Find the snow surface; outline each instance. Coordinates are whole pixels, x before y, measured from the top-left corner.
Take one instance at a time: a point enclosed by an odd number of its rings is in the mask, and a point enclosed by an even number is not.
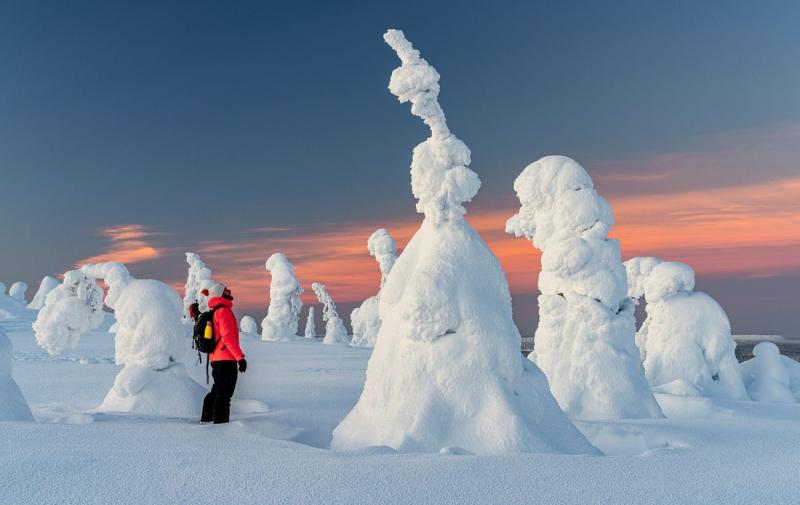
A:
[[[46,298],[50,291],[56,288],[60,283],[56,278],[49,276],[44,276],[41,281],[39,287],[32,300],[28,305],[28,308],[38,310],[44,306]]]
[[[323,284],[317,283],[313,283],[312,288],[318,298],[318,300],[323,306],[323,320],[326,324],[325,333],[323,340],[323,344],[348,344],[350,340],[343,322],[339,316],[334,301]]]
[[[399,55],[403,66],[393,71],[389,89],[402,101],[412,101],[412,113],[421,117],[431,127],[431,137],[414,149],[412,168],[412,188],[425,219],[392,268],[381,291],[379,306],[381,328],[367,371],[366,383],[358,403],[333,433],[332,447],[350,450],[383,444],[400,451],[490,454],[523,451],[580,454],[598,453],[563,413],[548,390],[547,381],[539,369],[520,355],[521,337],[511,317],[511,299],[506,278],[496,257],[463,217],[465,210],[461,204],[473,196],[480,185],[477,175],[465,166],[469,163],[469,149],[449,131],[438,101],[438,75],[398,30],[389,30],[383,38]]]
[[[529,358],[539,366],[548,378],[552,392],[561,406],[572,418],[589,420],[660,417],[661,411],[645,378],[635,343],[634,305],[627,295],[628,291],[626,273],[621,261],[619,242],[607,236],[614,222],[608,202],[596,192],[591,179],[583,167],[573,160],[563,156],[547,156],[527,166],[513,184],[521,205],[519,212],[507,221],[506,232],[530,239],[534,246],[542,250],[542,270],[539,276],[539,324],[534,336],[535,346]]]
[[[266,262],[266,269],[271,273],[269,308],[266,316],[262,321],[262,340],[285,341],[291,340],[297,335],[299,318],[302,308],[302,301],[300,296],[303,290],[295,275],[294,267],[283,253],[274,253]]]
[[[308,310],[305,327],[304,334],[305,338],[310,339],[316,338],[315,315],[315,309],[312,305]]]
[[[800,363],[780,354],[778,347],[773,342],[761,342],[755,346],[753,350],[754,358],[741,364],[742,375],[750,398],[755,401],[792,403],[800,401]]]
[[[0,327],[0,421],[25,420],[31,420],[33,419],[27,403],[13,377],[12,368],[12,364],[13,348],[11,343],[2,327]],[[0,499],[2,495],[0,492]]]
[[[0,451],[0,503],[49,505],[53,504],[124,505],[190,503],[200,505],[221,503],[358,505],[380,503],[434,505],[477,503],[514,505],[535,503],[619,505],[632,504],[796,504],[800,438],[800,404],[777,404],[657,395],[669,419],[577,423],[579,427],[608,457],[521,453],[492,456],[469,455],[459,451],[401,454],[383,446],[344,452],[328,450],[332,430],[355,404],[363,386],[370,350],[343,346],[322,346],[303,340],[293,343],[242,341],[251,367],[239,377],[230,426],[199,425],[195,419],[102,414],[91,410],[100,403],[120,368],[113,363],[113,335],[98,330],[86,334],[71,354],[54,357],[37,348],[29,326],[8,332],[15,349],[14,374],[32,409],[36,422],[4,422],[0,427],[4,442]],[[208,467],[210,457],[231,469],[223,479],[207,479],[196,469]],[[189,372],[204,383],[204,365],[198,365]]]
[[[654,257],[632,258],[625,262],[630,287],[629,294],[633,299],[645,295],[647,317],[636,335],[636,341],[649,383],[656,391],[676,391],[675,381],[688,384],[689,388],[682,386],[687,394],[696,394],[743,400],[748,399],[738,362],[735,355],[736,343],[732,337],[728,317],[720,305],[704,292],[694,292],[695,276],[690,266],[679,262],[664,262]]]
[[[362,347],[374,347],[380,329],[381,321],[379,311],[379,304],[380,292],[376,295],[369,298],[351,312],[351,325],[353,329],[353,337],[350,345]],[[382,289],[396,259],[396,246],[395,242],[386,229],[381,228],[375,231],[369,238],[367,243],[369,252],[378,261],[381,274],[381,280],[380,289]]]

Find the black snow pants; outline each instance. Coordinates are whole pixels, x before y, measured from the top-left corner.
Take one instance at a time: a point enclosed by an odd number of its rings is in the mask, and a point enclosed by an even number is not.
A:
[[[212,422],[216,424],[229,422],[231,399],[234,393],[238,374],[238,366],[236,361],[217,361],[211,363],[212,370],[213,384],[211,391],[205,397],[202,411],[201,422]]]

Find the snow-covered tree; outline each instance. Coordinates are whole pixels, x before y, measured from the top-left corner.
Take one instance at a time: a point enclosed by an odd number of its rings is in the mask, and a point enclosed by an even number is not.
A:
[[[505,231],[516,236],[528,238],[542,253],[542,269],[539,275],[539,321],[534,340],[534,349],[529,358],[539,366],[547,377],[552,391],[561,406],[571,417],[579,419],[609,419],[661,417],[662,413],[645,378],[634,339],[635,333],[634,305],[627,295],[626,273],[621,261],[619,242],[607,236],[614,222],[608,202],[597,193],[587,172],[574,160],[561,156],[547,156],[529,165],[515,180],[514,188],[521,203],[520,211],[508,220]]]
[[[208,298],[201,292],[216,283],[211,277],[212,272],[200,258],[198,254],[191,252],[186,252],[186,259],[189,266],[188,271],[187,279],[184,290],[183,307],[183,319],[185,324],[193,324],[193,321],[189,314],[189,308],[194,303],[198,303],[201,311],[204,312],[209,310],[208,303]]]
[[[305,328],[304,334],[305,338],[312,339],[316,339],[315,314],[315,307],[311,306],[308,311]]]
[[[100,326],[104,320],[103,305],[103,290],[96,284],[96,279],[79,270],[72,270],[65,273],[62,283],[47,294],[44,305],[39,312],[33,326],[35,337],[38,345],[52,355],[60,354],[69,349],[76,347],[82,335]]]
[[[270,292],[270,300],[266,317],[262,321],[262,340],[285,341],[291,340],[297,335],[299,318],[302,307],[301,293],[304,291],[297,280],[293,266],[283,253],[274,253],[266,262],[266,269],[271,273]]]
[[[800,363],[780,354],[780,350],[774,343],[766,341],[756,345],[753,350],[754,358],[741,364],[742,374],[746,388],[750,398],[755,401],[792,403],[800,401]]]
[[[27,305],[27,301],[25,297],[28,287],[27,283],[21,281],[13,283],[9,291],[9,296],[22,303]]]
[[[13,378],[12,369],[12,365],[13,349],[10,341],[4,332],[0,327],[0,421],[33,420],[32,415],[27,403],[19,388]]]
[[[472,199],[481,184],[476,174],[468,168],[471,151],[449,131],[438,100],[439,74],[427,63],[398,30],[389,30],[383,37],[400,58],[403,65],[393,71],[389,88],[402,102],[412,102],[411,111],[431,127],[431,136],[414,149],[411,171],[413,193],[418,200],[417,210],[425,215],[424,221],[392,268],[381,291],[379,311],[382,322],[376,345],[368,364],[364,389],[356,406],[333,432],[332,448],[348,449],[385,444],[401,451],[440,451],[454,446],[478,454],[524,451],[564,453],[592,453],[596,451],[558,407],[540,370],[520,354],[521,337],[512,319],[511,299],[506,278],[496,257],[463,217],[466,211],[462,204]]]
[[[249,335],[258,336],[259,334],[257,324],[255,320],[252,316],[247,315],[241,318],[240,325],[240,331]]]
[[[44,276],[41,281],[39,287],[34,296],[32,301],[28,304],[27,308],[39,310],[44,306],[46,298],[50,291],[51,291],[60,285],[60,283],[56,278],[49,276]]]
[[[104,305],[113,310],[117,321],[115,325],[115,362],[123,367],[98,410],[109,412],[131,412],[144,415],[158,415],[188,417],[198,414],[205,390],[190,378],[184,364],[179,361],[188,349],[187,327],[183,324],[181,299],[171,287],[159,281],[136,279],[130,275],[126,267],[119,263],[102,263],[83,266],[80,270],[66,272],[63,284],[49,293],[34,325],[38,344],[51,353],[59,353],[69,345],[76,345],[81,335],[101,324],[91,319],[99,304],[96,298],[96,279],[103,280],[108,287]]]
[[[312,288],[317,296],[319,301],[323,306],[323,320],[326,324],[325,334],[323,340],[323,344],[336,344],[338,343],[347,344],[350,340],[343,322],[339,316],[334,301],[327,291],[326,286],[319,283],[313,283]]]
[[[695,275],[690,266],[679,262],[665,262],[653,257],[632,258],[625,262],[629,287],[629,296],[634,300],[645,296],[647,317],[636,336],[636,341],[647,378],[655,391],[676,394],[691,394],[743,400],[747,398],[735,352],[736,344],[731,335],[730,323],[722,307],[707,294],[694,291]]]
[[[380,328],[381,322],[379,311],[379,302],[380,292],[376,295],[369,298],[351,312],[351,324],[353,328],[353,338],[350,345],[362,347],[374,347]],[[396,259],[396,243],[385,229],[381,228],[373,233],[369,238],[367,244],[370,255],[378,261],[381,272],[381,281],[380,288],[382,289]]]

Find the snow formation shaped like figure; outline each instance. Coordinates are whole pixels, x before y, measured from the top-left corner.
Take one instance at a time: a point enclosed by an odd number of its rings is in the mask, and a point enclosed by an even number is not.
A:
[[[300,295],[304,291],[297,280],[293,266],[283,253],[275,253],[266,261],[266,269],[271,273],[270,292],[270,300],[266,317],[262,321],[262,339],[273,341],[290,341],[297,335],[299,318],[302,307],[302,301]]]
[[[25,296],[28,287],[27,283],[23,282],[15,282],[9,290],[9,296],[14,299],[24,304],[28,303]]]
[[[61,284],[56,278],[49,276],[44,276],[41,281],[39,287],[34,296],[32,301],[28,304],[27,308],[38,310],[42,308],[45,304],[47,295],[53,290]]]
[[[33,419],[31,412],[25,399],[13,378],[12,371],[12,361],[13,351],[11,343],[1,327],[0,330],[0,421],[8,421],[31,420]]]
[[[323,344],[348,344],[350,340],[343,322],[338,315],[335,303],[327,291],[325,285],[318,283],[313,283],[312,288],[317,296],[320,303],[323,304],[323,320],[326,324],[325,334],[323,340]]]
[[[636,336],[636,343],[639,348],[647,379],[657,392],[687,391],[686,384],[692,385],[689,391],[696,389],[700,395],[745,401],[747,397],[735,351],[736,344],[731,335],[730,323],[724,311],[714,299],[702,292],[694,292],[695,276],[690,266],[679,262],[665,262],[653,257],[632,258],[625,263],[629,285],[629,296],[634,300],[645,296],[647,317]]]
[[[645,378],[635,343],[634,305],[627,295],[626,273],[621,261],[618,241],[607,238],[613,219],[608,202],[595,191],[590,177],[580,164],[569,158],[561,156],[547,156],[529,165],[515,180],[514,188],[521,203],[520,211],[507,221],[506,233],[530,239],[541,252],[542,271],[539,276],[539,321],[534,340],[534,350],[529,357],[544,371],[554,395],[563,409],[573,418],[591,420],[662,417],[662,413]]]
[[[247,315],[241,318],[240,327],[241,332],[251,335],[255,336],[259,335],[257,324],[255,320],[252,316]]]
[[[755,346],[753,350],[754,358],[741,364],[742,374],[747,391],[752,400],[757,401],[792,403],[800,401],[800,363],[786,356],[781,355],[778,347],[773,342],[761,342]]]
[[[353,328],[353,337],[351,345],[362,347],[374,347],[380,328],[381,322],[379,311],[379,304],[380,292],[376,295],[369,298],[351,312],[351,324]],[[378,261],[381,272],[381,281],[380,288],[382,289],[396,259],[396,243],[385,229],[381,228],[373,233],[369,238],[367,243],[369,252]]]
[[[189,266],[186,284],[185,284],[183,304],[183,317],[186,324],[193,324],[193,321],[189,314],[189,309],[192,304],[198,302],[201,313],[209,310],[208,303],[208,297],[202,294],[202,290],[207,289],[216,283],[211,277],[212,272],[200,258],[198,254],[190,252],[186,252],[186,259]]]
[[[365,387],[357,404],[333,432],[333,449],[351,449],[384,444],[401,451],[437,452],[444,448],[482,454],[510,452],[597,453],[559,408],[540,370],[520,354],[521,337],[512,319],[511,299],[506,278],[495,255],[463,218],[465,211],[461,205],[475,194],[481,182],[467,166],[470,152],[447,128],[437,97],[439,89],[437,74],[398,30],[389,30],[383,38],[399,55],[403,65],[392,73],[390,89],[403,102],[412,101],[412,113],[419,116],[431,127],[432,136],[415,148],[412,164],[412,187],[426,218],[393,266],[380,295],[381,330],[367,368]]]
[[[315,307],[311,306],[308,311],[305,328],[304,334],[305,338],[312,339],[316,339],[315,314]]]
[[[63,282],[47,294],[44,305],[39,312],[33,326],[37,344],[51,355],[61,354],[68,349],[76,347],[82,335],[100,326],[104,320],[103,305],[103,291],[97,284],[95,278],[86,274],[79,270],[65,272]]]

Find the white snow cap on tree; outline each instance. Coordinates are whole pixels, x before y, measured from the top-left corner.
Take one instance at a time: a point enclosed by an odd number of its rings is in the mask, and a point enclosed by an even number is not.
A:
[[[513,321],[508,285],[497,258],[463,218],[465,211],[461,204],[471,198],[480,186],[477,176],[467,168],[470,150],[448,131],[438,100],[438,76],[398,30],[389,30],[383,38],[399,55],[403,65],[392,73],[390,88],[402,101],[412,101],[412,112],[431,126],[432,137],[416,147],[412,164],[412,187],[426,218],[392,268],[380,293],[379,312],[382,322],[375,348],[369,361],[364,389],[357,404],[333,432],[332,449],[350,449],[385,444],[401,451],[437,452],[454,447],[480,454],[526,451],[562,453],[597,453],[557,405],[540,370],[520,354],[521,337]]]
[[[308,311],[305,328],[304,334],[305,338],[312,339],[316,338],[315,315],[315,307],[311,306]]]
[[[60,283],[56,278],[49,276],[44,276],[41,281],[39,287],[32,300],[27,307],[31,309],[39,310],[45,305],[46,298],[50,291],[56,288]]]
[[[15,282],[11,287],[9,291],[9,296],[22,303],[27,303],[25,296],[28,287],[27,283],[23,282]]]
[[[379,305],[380,289],[378,294],[369,298],[351,312],[351,324],[353,328],[353,337],[350,345],[361,347],[374,347],[381,324],[379,312]],[[367,244],[370,255],[378,261],[381,272],[381,279],[380,288],[382,289],[396,259],[396,244],[385,228],[381,228],[373,233],[369,238]]]
[[[255,320],[252,316],[247,315],[242,318],[240,324],[240,330],[243,332],[254,335],[258,335],[258,331],[257,324]]]
[[[95,278],[86,274],[79,270],[65,272],[63,282],[47,294],[44,305],[39,312],[33,326],[37,344],[51,355],[61,354],[68,349],[76,347],[82,334],[99,327],[104,320],[103,305],[103,291],[97,284]]]
[[[323,319],[326,323],[325,335],[323,339],[323,344],[338,344],[336,343],[348,344],[350,340],[342,320],[338,315],[334,301],[327,291],[325,285],[318,283],[313,283],[312,288],[317,296],[320,303],[323,304]]]
[[[283,253],[275,253],[266,261],[266,269],[271,273],[270,292],[270,300],[267,315],[262,321],[262,340],[285,341],[293,339],[297,335],[299,317],[302,307],[301,295],[303,290],[295,275],[294,267]]]
[[[621,261],[618,241],[607,238],[613,219],[608,202],[595,191],[590,177],[580,164],[565,156],[547,156],[526,167],[515,181],[514,188],[521,203],[520,211],[507,221],[506,232],[530,239],[542,252],[542,270],[539,276],[539,324],[534,337],[535,347],[529,358],[543,370],[560,405],[571,417],[579,419],[608,419],[662,417],[662,413],[645,378],[635,343],[634,305],[627,295],[626,273]]]
[[[189,266],[188,271],[187,279],[184,290],[183,307],[184,323],[191,324],[192,320],[189,314],[189,308],[193,303],[197,302],[201,311],[204,312],[209,310],[208,303],[208,297],[202,294],[202,290],[207,289],[216,283],[211,277],[212,273],[200,258],[198,254],[191,252],[186,252],[186,259]]]
[[[13,378],[12,371],[12,367],[13,349],[10,341],[7,337],[2,328],[0,328],[0,421],[8,421],[31,420],[33,419],[31,412],[25,399]]]
[[[790,403],[800,401],[800,363],[780,354],[779,348],[773,342],[761,342],[753,348],[754,358],[741,364],[742,373],[749,397],[755,401]]]
[[[625,262],[629,283],[629,296],[635,300],[645,295],[647,317],[636,336],[636,343],[639,348],[647,379],[655,390],[664,392],[691,391],[706,396],[745,400],[747,396],[735,354],[736,344],[731,335],[730,323],[724,311],[714,299],[702,292],[694,292],[695,276],[691,266],[678,262],[663,262],[656,257],[631,258]]]

